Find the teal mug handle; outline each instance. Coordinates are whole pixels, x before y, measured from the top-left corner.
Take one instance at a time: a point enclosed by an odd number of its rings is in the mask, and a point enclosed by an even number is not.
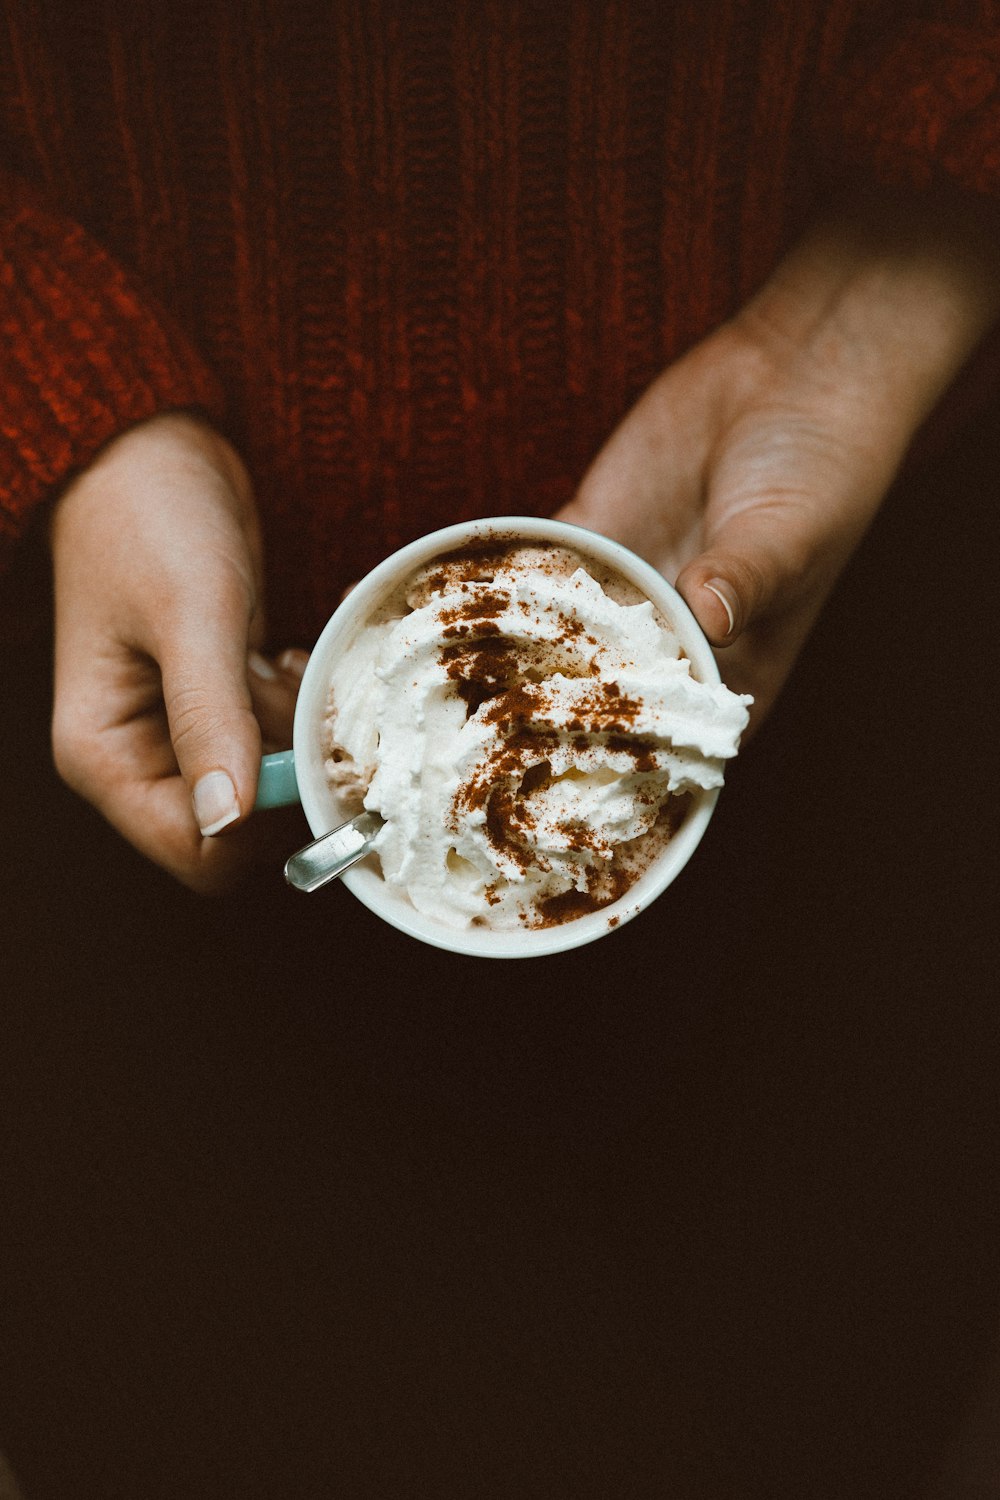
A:
[[[267,755],[262,758],[255,805],[255,809],[267,809],[297,804],[300,800],[295,770],[293,749]]]

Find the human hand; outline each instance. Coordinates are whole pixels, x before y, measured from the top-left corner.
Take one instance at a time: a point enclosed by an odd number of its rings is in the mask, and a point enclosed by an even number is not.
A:
[[[189,416],[171,412],[137,426],[117,438],[69,485],[56,504],[51,526],[56,612],[53,748],[57,768],[66,782],[96,806],[139,850],[198,891],[220,890],[274,841],[271,817],[245,822],[255,800],[262,739],[290,744],[292,717],[304,656],[291,652],[276,666],[252,650],[262,641],[260,538],[249,478],[234,450],[210,428]]]
[[[997,314],[1000,289],[989,229],[976,205],[892,198],[859,199],[801,243],[747,308],[668,369],[647,391],[601,451],[561,518],[604,532],[627,544],[675,582],[716,650],[728,686],[754,695],[751,729],[760,723],[775,699],[842,568],[874,516],[917,428]]]

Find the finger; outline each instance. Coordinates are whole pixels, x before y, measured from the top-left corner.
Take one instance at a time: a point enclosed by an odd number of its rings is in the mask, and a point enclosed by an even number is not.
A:
[[[794,511],[759,506],[740,513],[725,524],[713,538],[710,548],[686,565],[677,576],[676,587],[691,608],[711,644],[722,647],[733,644],[748,627],[767,617],[779,601],[783,609],[801,595],[806,574],[811,564],[811,552]]]
[[[86,694],[79,699],[60,702],[54,722],[53,743],[57,766],[66,782],[94,805],[106,819],[143,854],[190,887],[205,894],[227,889],[249,865],[271,860],[278,866],[307,834],[300,809],[294,809],[295,817],[285,817],[285,809],[231,828],[223,838],[203,837],[193,816],[190,792],[178,769],[162,704],[112,725],[94,723]]]
[[[144,854],[199,894],[217,894],[231,888],[252,867],[270,864],[279,873],[290,852],[310,836],[300,808],[281,809],[233,827],[223,838],[203,837],[191,815],[191,799],[184,779],[177,773],[154,781],[121,781],[106,793],[102,812]]]
[[[299,649],[288,649],[277,658],[277,665],[282,671],[292,677],[295,681],[300,683],[309,660],[309,653]]]
[[[281,670],[280,660],[277,664],[256,651],[251,651],[248,658],[249,684],[254,712],[257,718],[265,744],[269,747],[281,748],[292,744],[292,729],[300,679],[293,673]]]
[[[161,668],[163,697],[174,755],[190,795],[195,824],[203,837],[213,837],[248,816],[254,804],[261,752],[261,737],[250,694],[247,665],[251,602],[238,586],[217,581],[211,596],[202,591],[181,600],[160,632],[156,652]]]

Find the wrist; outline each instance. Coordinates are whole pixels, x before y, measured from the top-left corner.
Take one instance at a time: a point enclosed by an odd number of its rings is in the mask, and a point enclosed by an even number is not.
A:
[[[957,193],[922,194],[881,192],[855,194],[813,227],[734,322],[774,362],[793,366],[796,379],[819,379],[849,415],[893,439],[903,449],[1000,315],[1000,214],[994,205]]]
[[[171,409],[124,430],[105,445],[86,468],[74,476],[56,498],[49,524],[49,544],[54,547],[68,514],[110,511],[117,499],[131,508],[141,508],[149,474],[169,475],[202,493],[224,501],[247,531],[255,534],[256,518],[252,487],[246,468],[232,445],[197,414]]]
[[[234,617],[258,611],[262,576],[260,537],[249,477],[234,449],[208,425],[185,413],[171,412],[130,428],[106,446],[91,465],[70,483],[53,507],[48,534],[54,567],[56,622],[70,600],[88,599],[102,604],[106,618],[114,617],[119,636],[155,654],[161,633],[193,599],[212,599],[217,613],[226,613],[220,601],[225,590],[227,611]]]

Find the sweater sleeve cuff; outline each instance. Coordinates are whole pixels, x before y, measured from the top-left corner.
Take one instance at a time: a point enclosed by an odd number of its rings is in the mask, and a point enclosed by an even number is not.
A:
[[[92,460],[103,445],[126,428],[167,409],[195,408],[218,420],[223,404],[220,386],[170,319],[79,226],[56,216],[15,188],[5,192],[0,217],[0,530],[0,568],[9,560],[14,542],[24,532],[36,507]]]
[[[926,21],[906,26],[841,69],[831,81],[812,122],[820,155],[836,176],[864,176],[889,186],[927,188],[948,184],[981,195],[1000,197],[1000,32]]]

